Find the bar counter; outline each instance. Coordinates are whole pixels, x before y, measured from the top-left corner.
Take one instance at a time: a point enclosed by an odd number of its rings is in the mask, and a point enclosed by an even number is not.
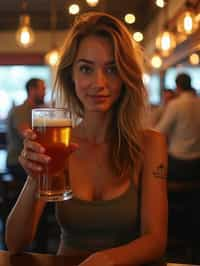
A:
[[[0,250],[0,266],[77,266],[82,260],[83,262],[83,257],[79,257],[71,256],[73,257],[63,256],[59,256],[47,254],[35,253],[24,253],[16,255],[14,255],[7,251]],[[193,266],[195,265],[189,264],[169,263],[165,263],[167,264],[162,264],[162,266]],[[118,265],[121,266],[129,266],[127,265]],[[153,266],[153,264],[150,265]]]

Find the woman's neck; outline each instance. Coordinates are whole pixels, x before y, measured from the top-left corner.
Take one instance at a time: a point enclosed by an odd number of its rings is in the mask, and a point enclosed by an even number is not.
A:
[[[108,137],[109,133],[108,131],[110,123],[111,117],[112,117],[111,114],[95,113],[91,113],[89,114],[85,114],[84,118],[81,124],[80,125],[80,129],[82,136],[80,137],[91,143],[96,144],[106,143],[108,141]]]

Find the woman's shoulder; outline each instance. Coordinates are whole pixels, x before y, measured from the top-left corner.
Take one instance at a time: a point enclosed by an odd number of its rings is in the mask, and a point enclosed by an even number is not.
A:
[[[166,136],[158,131],[153,129],[145,129],[144,131],[143,129],[142,136],[142,144],[146,149],[147,145],[148,147],[151,146],[153,147],[154,145],[162,143],[166,143]]]

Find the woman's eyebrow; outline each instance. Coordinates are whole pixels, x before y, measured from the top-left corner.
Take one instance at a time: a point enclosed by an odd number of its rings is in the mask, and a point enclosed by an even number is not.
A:
[[[79,59],[75,62],[77,63],[81,63],[94,64],[95,62],[94,61],[82,58]],[[115,65],[115,60],[112,60],[107,62],[106,61],[105,65]]]
[[[81,58],[77,60],[76,63],[81,63],[94,64],[94,62],[92,60],[84,59]]]

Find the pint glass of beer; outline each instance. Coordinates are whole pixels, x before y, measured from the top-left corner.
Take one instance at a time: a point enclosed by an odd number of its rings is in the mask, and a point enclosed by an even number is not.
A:
[[[51,157],[50,161],[47,165],[45,169],[41,174],[38,184],[38,196],[43,199],[47,201],[62,201],[71,198],[72,194],[69,181],[69,176],[68,172],[67,163],[68,158],[66,150],[69,144],[70,140],[70,136],[72,124],[70,114],[67,109],[59,108],[37,108],[32,110],[32,127],[37,136],[37,140],[45,149],[45,153]]]

